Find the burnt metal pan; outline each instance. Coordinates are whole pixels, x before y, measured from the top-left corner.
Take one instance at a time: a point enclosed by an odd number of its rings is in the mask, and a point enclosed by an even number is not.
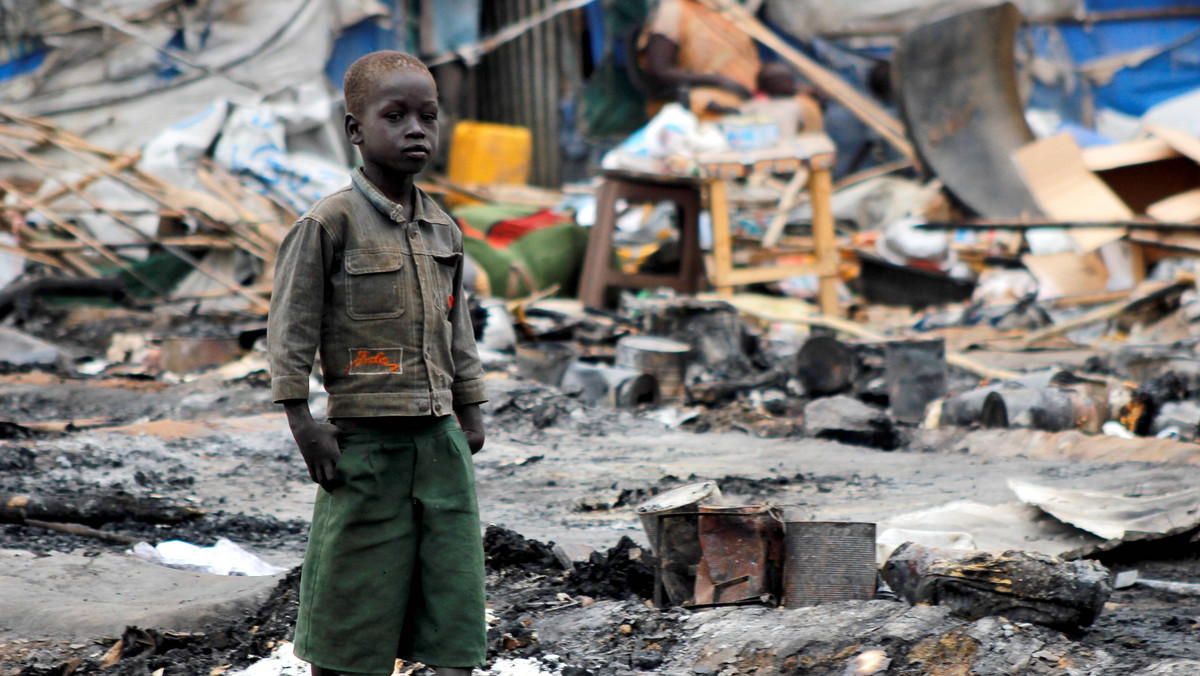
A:
[[[910,138],[924,165],[929,168],[958,200],[981,216],[1014,218],[1042,215],[1011,157],[1013,152],[1034,139],[1026,121],[1017,87],[1014,50],[1016,33],[1022,17],[1014,4],[1006,3],[960,13],[923,25],[903,35],[895,53],[901,112]]]

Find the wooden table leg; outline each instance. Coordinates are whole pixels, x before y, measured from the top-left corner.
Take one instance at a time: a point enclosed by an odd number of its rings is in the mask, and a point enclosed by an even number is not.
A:
[[[832,206],[832,178],[829,168],[813,166],[808,184],[812,208],[812,225],[816,266],[819,275],[818,304],[822,314],[836,316],[839,312],[837,292],[838,253]]]
[[[591,229],[580,280],[579,298],[585,307],[603,308],[613,246],[612,237],[615,230],[616,212],[616,185],[610,181],[605,181],[600,187],[597,193],[597,209],[596,220]]]
[[[713,236],[712,247],[712,285],[719,296],[729,296],[733,295],[733,286],[728,283],[728,277],[733,268],[732,257],[732,237],[730,229],[727,193],[727,186],[724,180],[714,179],[707,182]]]

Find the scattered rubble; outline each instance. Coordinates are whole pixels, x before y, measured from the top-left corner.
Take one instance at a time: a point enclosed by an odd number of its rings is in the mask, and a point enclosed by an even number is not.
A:
[[[558,2],[478,12],[490,36],[451,46],[430,34],[436,12],[407,17],[388,2],[343,13],[319,3],[285,1],[236,6],[139,2],[108,10],[42,2],[0,14],[5,55],[0,62],[0,548],[15,561],[133,565],[165,542],[244,544],[263,556],[263,572],[287,570],[265,603],[198,628],[124,625],[90,638],[8,635],[21,595],[0,599],[0,676],[231,674],[287,646],[312,492],[271,399],[262,342],[276,249],[296,215],[345,182],[353,162],[338,132],[344,107],[321,77],[339,75],[352,52],[396,40],[405,19],[418,29],[419,52],[481,109],[535,128],[511,129],[531,146],[424,176],[421,186],[448,206],[465,233],[465,283],[488,378],[488,448],[476,458],[482,506],[499,523],[486,530],[492,673],[568,676],[933,673],[1160,676],[1200,672],[1195,466],[1200,466],[1200,190],[1200,145],[1190,75],[1198,17],[1186,8],[1090,10],[1059,15],[1027,2],[957,10],[930,20],[922,5],[885,14],[867,4],[834,12],[769,0],[754,14],[731,0],[697,0],[722,26],[775,52],[822,120],[797,131],[757,117],[763,100],[713,122],[675,101],[647,121],[635,68],[612,70],[643,17],[612,18],[610,3]],[[613,75],[635,122],[604,142],[588,137],[597,115],[575,111],[592,99],[584,74]],[[863,526],[853,550],[808,559],[801,533],[823,524]],[[815,586],[854,564],[853,593],[833,600],[793,584],[799,575]],[[697,483],[706,490],[659,521],[647,507]],[[1145,50],[1124,34],[1129,18],[1163,30]],[[659,186],[638,198],[610,199],[621,180]],[[514,184],[482,178],[499,161],[515,165]],[[611,225],[614,246],[597,259],[590,245]],[[596,270],[619,270],[624,292],[598,281]],[[596,176],[549,190],[563,174],[585,175],[600,160]],[[555,86],[526,101],[524,81]],[[324,411],[318,372],[311,407]],[[874,592],[876,563],[890,589]]]
[[[897,448],[901,443],[899,433],[884,410],[843,395],[811,401],[804,409],[804,428],[806,433],[814,437],[830,439],[845,443],[858,444],[889,450]]]

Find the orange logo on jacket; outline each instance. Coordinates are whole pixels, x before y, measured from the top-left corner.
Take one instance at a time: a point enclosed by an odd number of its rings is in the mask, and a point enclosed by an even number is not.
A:
[[[354,368],[359,368],[369,366],[378,366],[385,367],[387,372],[398,372],[400,369],[400,364],[391,360],[382,350],[373,354],[368,350],[358,350],[353,359],[345,368],[345,372],[349,373]]]

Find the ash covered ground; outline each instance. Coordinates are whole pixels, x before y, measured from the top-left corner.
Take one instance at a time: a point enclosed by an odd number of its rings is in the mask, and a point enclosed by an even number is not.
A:
[[[642,412],[590,408],[543,386],[500,377],[490,380],[489,445],[476,459],[489,569],[489,658],[528,658],[561,675],[844,673],[868,650],[882,650],[892,659],[887,674],[1197,674],[1200,598],[1137,587],[1115,591],[1096,624],[1074,636],[993,617],[969,622],[941,608],[909,606],[890,597],[800,609],[730,608],[696,612],[651,607],[651,571],[634,505],[661,491],[701,479],[714,479],[731,502],[803,505],[817,518],[867,520],[964,499],[996,504],[1013,500],[1004,484],[1006,477],[1080,478],[1146,470],[1144,463],[1114,464],[991,452],[966,443],[911,443],[891,452],[796,436],[768,439],[703,423],[671,430]],[[83,674],[218,674],[253,664],[290,637],[296,609],[296,582],[314,490],[261,375],[230,381],[204,377],[181,384],[137,376],[82,376],[67,366],[56,372],[19,372],[0,376],[0,420],[12,422],[0,431],[0,495],[51,496],[66,503],[84,496],[122,495],[193,507],[203,515],[174,521],[100,518],[86,524],[104,533],[156,542],[175,538],[206,547],[225,536],[287,570],[259,603],[187,628],[122,624],[87,637],[25,632],[13,616],[0,620],[0,674],[31,676]],[[0,525],[0,548],[44,558],[66,553],[98,561],[126,555],[130,545],[9,522]],[[1170,547],[1120,552],[1107,562],[1117,569],[1138,568],[1145,577],[1200,583],[1200,546],[1175,541]],[[566,564],[550,543],[596,550]],[[75,343],[81,353],[97,349],[94,335]],[[92,422],[73,428],[50,423],[84,419]],[[1196,468],[1183,465],[1174,471],[1190,477]],[[138,594],[134,581],[121,593]],[[10,598],[3,607],[21,610]]]

